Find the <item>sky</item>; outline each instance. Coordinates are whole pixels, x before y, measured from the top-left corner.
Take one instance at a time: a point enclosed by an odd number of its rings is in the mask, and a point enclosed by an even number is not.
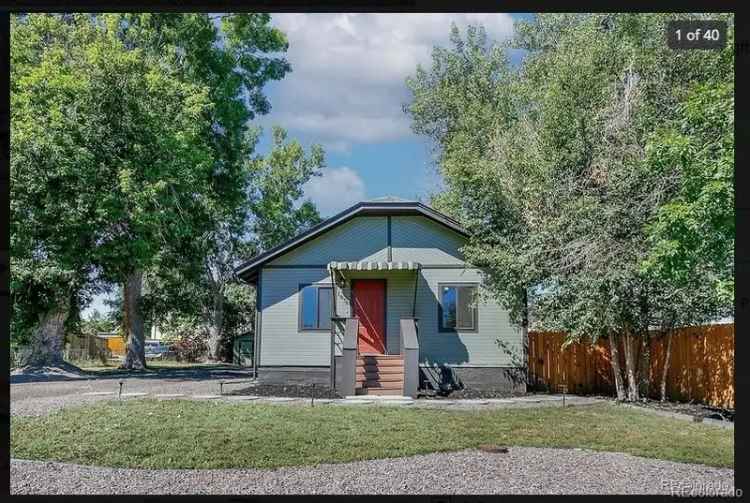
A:
[[[402,110],[410,97],[404,80],[415,73],[418,63],[429,68],[433,46],[448,46],[451,25],[454,21],[463,34],[469,24],[482,24],[491,40],[501,42],[512,36],[514,19],[530,17],[525,14],[479,13],[379,14],[357,13],[273,13],[271,23],[287,35],[290,46],[285,56],[293,69],[282,80],[266,84],[265,93],[272,106],[271,113],[256,118],[255,122],[263,127],[265,133],[257,148],[260,154],[266,153],[270,146],[272,126],[279,125],[287,129],[289,138],[298,139],[305,147],[320,143],[326,152],[326,166],[321,175],[305,184],[305,196],[315,203],[323,217],[328,217],[362,200],[390,196],[427,201],[430,194],[440,190],[441,181],[436,172],[430,142],[411,131],[409,118]],[[86,317],[95,309],[105,313],[102,297],[97,297],[83,313]],[[513,65],[520,61],[522,54],[513,51],[509,54]]]
[[[451,21],[463,32],[467,25],[482,23],[491,39],[500,42],[513,35],[513,19],[528,15],[492,13],[369,14],[365,13],[272,14],[272,23],[287,35],[290,46],[286,56],[293,70],[280,81],[269,83],[265,89],[272,106],[271,112],[257,120],[267,134],[258,147],[261,153],[269,147],[271,126],[278,125],[287,129],[291,138],[296,138],[304,145],[321,144],[326,152],[327,166],[320,177],[316,177],[305,186],[305,194],[317,205],[322,217],[329,216],[361,200],[390,195],[410,199],[425,200],[442,185],[436,172],[429,142],[411,132],[409,118],[402,110],[410,98],[404,79],[414,74],[418,64],[429,66],[434,45],[448,46]],[[511,60],[517,63],[522,55],[511,52]]]

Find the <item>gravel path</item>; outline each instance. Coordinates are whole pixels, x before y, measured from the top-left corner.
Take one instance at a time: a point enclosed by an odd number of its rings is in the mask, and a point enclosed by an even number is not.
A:
[[[188,378],[182,376],[171,378],[143,377],[128,377],[122,378],[114,377],[70,380],[64,381],[11,384],[11,415],[44,415],[64,407],[82,405],[96,401],[116,398],[119,388],[119,379],[124,381],[123,394],[135,393],[200,395],[218,394],[220,382],[246,382],[250,377],[240,375],[233,378],[223,375],[212,375],[208,373],[200,373]],[[227,391],[240,386],[240,384],[228,384],[223,388]],[[103,393],[98,395],[92,395],[87,393]]]
[[[642,458],[620,453],[604,453],[585,450],[511,447],[505,455],[470,450],[451,453],[440,453],[402,458],[268,470],[141,470],[92,467],[50,462],[11,460],[11,494],[350,494],[639,494],[721,495],[734,494],[734,470]]]

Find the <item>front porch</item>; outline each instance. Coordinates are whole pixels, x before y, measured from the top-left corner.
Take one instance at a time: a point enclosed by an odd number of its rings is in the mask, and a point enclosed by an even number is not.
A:
[[[332,295],[331,352],[331,384],[341,396],[368,395],[416,397],[419,378],[419,345],[417,335],[416,298],[421,266],[415,262],[330,262],[327,267],[331,278]]]

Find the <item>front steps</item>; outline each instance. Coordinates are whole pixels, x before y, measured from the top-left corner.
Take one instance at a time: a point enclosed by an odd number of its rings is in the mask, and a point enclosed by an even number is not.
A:
[[[402,355],[366,355],[361,355],[357,358],[355,395],[375,395],[398,396],[403,395],[404,379],[404,367]]]

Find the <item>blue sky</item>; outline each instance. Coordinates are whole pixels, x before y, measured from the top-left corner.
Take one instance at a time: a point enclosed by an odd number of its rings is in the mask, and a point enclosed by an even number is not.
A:
[[[271,113],[257,120],[268,134],[272,125],[279,125],[287,129],[291,138],[299,139],[304,145],[321,144],[326,151],[327,166],[322,176],[314,179],[305,187],[306,196],[315,202],[323,216],[329,216],[362,199],[393,195],[405,198],[425,200],[440,187],[440,179],[435,170],[429,141],[411,133],[409,119],[401,108],[410,98],[404,79],[414,73],[418,64],[429,65],[432,48],[436,45],[448,46],[451,21],[455,22],[463,32],[468,24],[483,24],[491,39],[500,42],[512,35],[514,19],[530,16],[517,14],[435,14],[272,14],[272,23],[287,34],[290,45],[287,56],[293,70],[282,81],[270,83],[265,89],[272,106]],[[270,137],[267,133],[259,146],[261,152],[267,151]],[[523,55],[514,50],[510,57],[515,64]]]
[[[261,154],[267,152],[270,142],[270,129],[274,124],[286,128],[290,138],[296,138],[304,145],[321,144],[326,152],[327,168],[305,186],[305,197],[315,201],[322,216],[329,216],[361,200],[389,195],[425,201],[440,188],[440,179],[435,170],[429,141],[411,133],[409,119],[401,108],[410,98],[404,79],[414,73],[418,64],[429,65],[434,45],[448,46],[451,21],[463,32],[468,24],[482,24],[491,39],[501,43],[513,34],[513,20],[530,15],[524,14],[434,14],[342,14],[330,13],[302,14],[272,14],[272,23],[286,33],[290,46],[286,56],[293,69],[283,80],[268,84],[265,91],[272,105],[270,113],[255,120],[264,128],[265,134],[258,147]],[[104,313],[103,297],[97,297],[83,313],[88,317],[94,308]],[[518,63],[523,55],[516,51],[510,54],[512,63]]]

